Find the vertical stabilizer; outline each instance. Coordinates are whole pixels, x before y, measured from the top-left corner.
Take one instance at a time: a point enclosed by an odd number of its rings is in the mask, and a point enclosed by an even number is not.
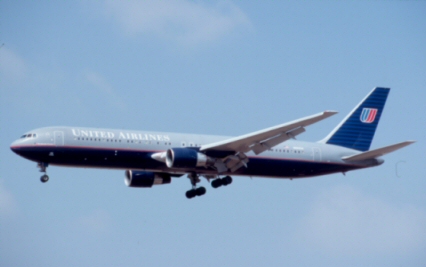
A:
[[[368,151],[370,147],[373,138],[382,113],[390,88],[375,87],[352,111],[322,142],[358,150],[361,151]]]

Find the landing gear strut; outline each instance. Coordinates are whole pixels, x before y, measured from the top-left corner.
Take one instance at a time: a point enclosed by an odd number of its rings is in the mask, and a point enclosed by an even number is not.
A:
[[[189,180],[190,179],[192,187],[192,189],[187,191],[186,193],[186,197],[189,199],[190,199],[196,196],[201,196],[205,194],[206,193],[206,189],[203,187],[201,187],[197,188],[196,185],[199,181],[200,182],[199,176],[195,173],[192,173],[188,175]]]
[[[46,173],[46,169],[48,166],[48,164],[43,162],[39,162],[41,163],[37,163],[39,164],[37,165],[40,171],[41,172],[45,173],[40,177],[40,181],[43,183],[47,182],[49,180],[49,176]]]
[[[217,188],[223,185],[224,186],[226,186],[232,183],[232,177],[228,176],[223,177],[225,178],[219,178],[211,182],[211,184],[213,188]]]

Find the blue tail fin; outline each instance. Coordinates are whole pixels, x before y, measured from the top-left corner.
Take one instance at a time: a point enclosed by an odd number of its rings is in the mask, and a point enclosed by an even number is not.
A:
[[[362,151],[368,151],[375,133],[378,124],[390,89],[377,87],[372,90],[338,126],[321,142],[345,147]]]

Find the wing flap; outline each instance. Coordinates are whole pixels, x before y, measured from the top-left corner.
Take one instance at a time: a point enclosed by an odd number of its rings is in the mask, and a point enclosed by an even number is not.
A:
[[[291,138],[296,135],[301,133],[305,130],[303,127],[310,125],[338,113],[335,111],[324,111],[324,112],[313,115],[287,123],[279,125],[255,132],[221,141],[201,146],[200,151],[216,150],[219,151],[230,151],[246,153],[252,150],[256,152],[260,153],[282,142]]]
[[[416,141],[409,140],[411,141],[407,141],[388,146],[372,150],[349,156],[342,157],[343,160],[348,161],[357,161],[375,158],[392,152],[414,143]]]
[[[257,143],[250,147],[251,150],[257,155],[285,141],[295,137],[296,136],[306,131],[304,127],[299,127],[295,129],[285,133],[283,133],[269,139],[259,143]]]

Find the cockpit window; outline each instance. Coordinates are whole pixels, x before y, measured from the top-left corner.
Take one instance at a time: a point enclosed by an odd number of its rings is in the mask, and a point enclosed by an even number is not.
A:
[[[29,133],[31,134],[27,134],[23,135],[20,137],[21,139],[26,138],[36,138],[36,134]]]

